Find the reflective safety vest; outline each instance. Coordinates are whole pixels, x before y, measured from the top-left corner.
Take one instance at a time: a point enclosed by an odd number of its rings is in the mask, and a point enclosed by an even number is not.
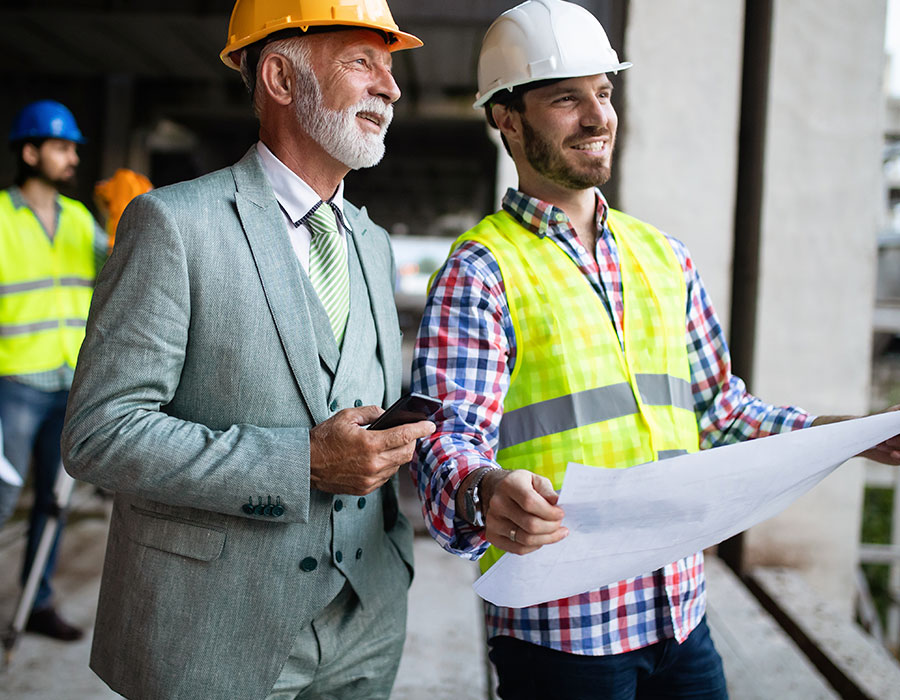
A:
[[[624,468],[698,450],[699,442],[686,345],[686,286],[682,269],[668,241],[656,228],[611,209],[607,221],[619,252],[624,299],[624,351],[601,298],[570,257],[549,236],[539,237],[525,229],[504,211],[491,215],[456,241],[474,240],[490,249],[500,268],[516,340],[516,359],[504,404],[496,461],[506,469],[526,469],[549,478],[557,490],[561,488],[568,461],[611,468]],[[491,546],[479,562],[485,572],[504,552]]]
[[[56,233],[52,243],[34,213],[26,206],[15,207],[8,190],[0,191],[0,376],[28,374],[56,369],[64,365],[74,367],[84,335],[96,269],[94,250],[95,223],[87,209],[79,202],[62,196],[58,199],[61,209]]]

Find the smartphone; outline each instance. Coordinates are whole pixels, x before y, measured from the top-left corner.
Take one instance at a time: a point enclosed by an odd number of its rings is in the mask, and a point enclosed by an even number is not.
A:
[[[381,416],[368,426],[368,430],[381,430],[395,427],[401,425],[430,419],[442,406],[442,401],[426,395],[417,393],[407,393],[386,410]]]

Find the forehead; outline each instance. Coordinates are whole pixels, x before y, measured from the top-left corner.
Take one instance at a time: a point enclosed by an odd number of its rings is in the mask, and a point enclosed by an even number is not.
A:
[[[41,149],[45,148],[53,150],[68,149],[78,145],[74,142],[69,140],[54,138],[46,138],[41,145]]]
[[[603,89],[611,89],[613,86],[607,74],[598,74],[589,76],[570,78],[556,82],[552,84],[531,90],[525,93],[526,100],[531,95],[538,99],[545,97],[549,97],[561,93],[582,91],[593,92]]]
[[[390,51],[382,35],[376,31],[365,29],[348,29],[339,31],[310,35],[306,40],[310,42],[310,50],[314,61],[324,61],[339,60],[355,53],[361,53],[370,58],[376,59],[387,65],[391,65],[392,59]]]

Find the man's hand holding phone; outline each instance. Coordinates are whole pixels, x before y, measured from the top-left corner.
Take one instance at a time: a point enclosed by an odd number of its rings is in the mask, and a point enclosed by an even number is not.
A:
[[[435,424],[428,420],[442,405],[440,401],[420,394],[407,394],[385,412],[378,406],[345,409],[310,430],[310,482],[312,487],[325,492],[367,496],[391,478],[398,468],[411,460],[417,439],[430,435],[435,429]]]

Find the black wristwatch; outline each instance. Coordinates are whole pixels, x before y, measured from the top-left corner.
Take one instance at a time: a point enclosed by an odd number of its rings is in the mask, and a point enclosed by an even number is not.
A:
[[[483,527],[485,524],[481,496],[479,488],[482,480],[486,474],[500,468],[498,467],[486,467],[477,475],[468,488],[464,491],[463,498],[463,507],[462,518],[475,527]]]

